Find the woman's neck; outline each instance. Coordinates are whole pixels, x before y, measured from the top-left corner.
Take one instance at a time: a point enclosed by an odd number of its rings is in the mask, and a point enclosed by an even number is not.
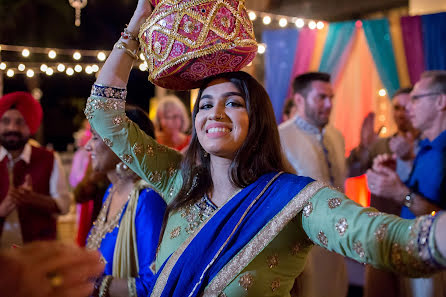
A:
[[[233,195],[239,188],[232,183],[230,178],[230,174],[229,170],[232,160],[215,156],[211,156],[211,175],[213,183],[213,188],[210,194],[212,202],[219,207],[223,205],[226,201],[232,197]]]

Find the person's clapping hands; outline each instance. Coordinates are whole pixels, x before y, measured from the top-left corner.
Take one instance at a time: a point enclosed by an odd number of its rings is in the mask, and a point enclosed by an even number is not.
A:
[[[408,133],[407,134],[406,136],[400,135],[395,136],[391,138],[389,142],[389,146],[391,150],[396,156],[402,160],[411,160],[415,157],[414,154],[414,140],[412,134]]]
[[[374,194],[379,196],[391,198],[396,201],[401,202],[402,198],[408,191],[407,187],[403,184],[395,170],[396,170],[396,161],[395,156],[384,154],[376,157],[373,162],[373,167],[367,171],[367,181],[370,192]]]

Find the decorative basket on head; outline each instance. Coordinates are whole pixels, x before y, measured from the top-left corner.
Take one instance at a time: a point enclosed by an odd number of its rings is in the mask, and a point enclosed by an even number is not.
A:
[[[152,14],[141,27],[139,35],[142,51],[147,63],[149,72],[149,80],[155,84],[164,88],[180,90],[190,89],[199,87],[203,79],[221,73],[241,70],[253,60],[257,51],[257,43],[255,39],[252,23],[249,18],[243,0],[150,0],[155,7]]]

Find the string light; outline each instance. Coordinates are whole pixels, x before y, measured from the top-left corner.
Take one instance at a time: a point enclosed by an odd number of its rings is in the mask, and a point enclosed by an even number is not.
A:
[[[140,60],[145,61],[145,56],[142,54],[144,53],[140,53],[140,54],[139,58],[140,56]]]
[[[102,51],[98,53],[97,57],[99,61],[105,61],[106,57],[106,54]]]
[[[64,64],[58,64],[57,66],[57,70],[60,72],[64,72],[66,67],[65,66]]]
[[[99,66],[95,64],[91,66],[93,67],[92,68],[93,72],[98,72],[99,70]]]
[[[325,25],[324,22],[320,21],[318,21],[316,27],[318,28],[316,29],[322,30],[323,29]]]
[[[27,77],[31,77],[30,78],[34,76],[35,73],[34,72],[32,69],[28,69],[26,73]]]
[[[80,60],[82,56],[80,52],[76,51],[73,55],[73,59],[78,60]]]
[[[268,15],[263,17],[263,22],[265,25],[269,25],[270,24],[272,20],[270,16]]]
[[[66,74],[70,76],[71,76],[75,73],[74,72],[73,68],[69,67],[66,69]]]
[[[92,66],[88,65],[85,69],[85,72],[88,74],[92,74],[93,72]]]
[[[0,70],[5,70],[7,66],[6,63],[2,62],[0,64]]]
[[[305,24],[304,20],[300,18],[298,18],[295,22],[296,27],[299,28],[303,28]]]
[[[43,72],[46,72],[48,68],[49,67],[45,64],[43,64],[40,66],[40,70]]]
[[[18,67],[19,72],[20,71],[24,71],[25,69],[25,65],[24,64],[20,64]]]
[[[279,21],[279,26],[283,28],[283,27],[287,26],[288,22],[286,18],[281,18]]]
[[[29,57],[30,53],[30,51],[29,50],[25,48],[25,49],[22,50],[22,56],[25,57]]]
[[[146,62],[142,63],[139,65],[139,69],[142,71],[146,71],[148,67],[146,63],[144,63]]]
[[[378,93],[379,95],[379,96],[383,97],[387,95],[387,93],[385,89],[380,89]]]
[[[249,15],[250,20],[252,21],[256,20],[257,16],[255,12],[253,11],[249,11],[248,15]]]
[[[13,77],[15,73],[14,72],[12,69],[9,69],[7,72],[7,76],[9,77]]]
[[[258,47],[258,53],[260,54],[264,54],[266,50],[266,46],[263,44],[259,44]]]
[[[46,73],[48,76],[52,76],[54,72],[52,68],[48,68],[46,71]]]
[[[312,30],[316,29],[317,25],[318,24],[314,21],[310,21],[308,25],[308,27]]]
[[[56,51],[52,50],[51,49],[48,53],[49,58],[52,59],[56,58],[57,54],[56,55]]]
[[[77,64],[74,68],[75,71],[79,73],[80,72],[82,71],[82,66],[78,64],[78,66]]]

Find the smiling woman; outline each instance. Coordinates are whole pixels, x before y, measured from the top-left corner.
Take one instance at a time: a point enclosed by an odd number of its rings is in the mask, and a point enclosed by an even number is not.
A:
[[[420,217],[416,220],[403,220],[380,213],[372,208],[365,209],[348,199],[341,193],[309,178],[286,173],[272,106],[266,91],[255,79],[245,72],[232,72],[217,74],[202,81],[192,117],[192,139],[184,157],[179,153],[157,143],[138,129],[124,114],[126,86],[133,60],[125,51],[114,48],[98,77],[86,107],[85,113],[92,126],[102,138],[107,138],[113,144],[112,149],[126,164],[153,187],[163,198],[168,206],[154,267],[157,274],[150,286],[152,296],[289,296],[295,278],[302,272],[307,254],[314,244],[364,263],[410,275],[425,275],[443,268],[446,264],[445,215]],[[127,29],[134,34],[152,11],[146,0],[140,0]],[[137,49],[137,41],[127,40],[127,47]]]

